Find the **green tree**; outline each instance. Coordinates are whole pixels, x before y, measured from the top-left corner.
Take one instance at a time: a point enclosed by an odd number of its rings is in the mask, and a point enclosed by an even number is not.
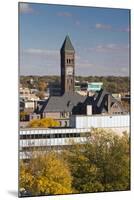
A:
[[[69,151],[65,151],[63,155],[69,164],[71,172],[73,179],[72,186],[78,193],[87,192],[112,191],[121,190],[129,190],[130,186],[130,176],[129,172],[130,172],[129,158],[130,154],[129,149],[129,139],[128,134],[125,133],[121,136],[119,136],[112,131],[108,130],[100,129],[92,129],[87,138],[86,142],[82,145],[74,143],[72,147],[70,147]]]
[[[77,193],[90,192],[111,191],[130,190],[130,140],[128,134],[124,132],[122,135],[118,135],[111,130],[101,129],[92,129],[90,133],[85,133],[86,138],[85,142],[81,144],[76,144],[73,140],[69,142],[71,144],[68,150],[64,150],[59,152],[53,152],[38,154],[32,156],[28,163],[21,162],[20,167],[20,188],[24,188],[32,194],[34,195],[43,194],[58,194]]]
[[[103,186],[100,181],[101,176],[100,171],[94,163],[93,164],[84,153],[85,149],[85,146],[77,144],[73,144],[73,146],[72,148],[71,146],[69,151],[64,151],[64,152],[63,156],[66,161],[66,158],[70,168],[73,179],[72,184],[73,191],[76,193],[91,192],[95,192],[102,191],[104,190]]]
[[[129,163],[129,139],[127,134],[125,133],[121,136],[120,136],[116,134],[112,131],[107,131],[103,129],[93,129],[89,138],[89,141],[87,147],[87,151],[85,152],[88,158],[99,168],[102,175],[101,182],[102,183],[104,187],[104,191],[126,190],[128,190],[130,186],[130,177],[129,172],[130,168]]]

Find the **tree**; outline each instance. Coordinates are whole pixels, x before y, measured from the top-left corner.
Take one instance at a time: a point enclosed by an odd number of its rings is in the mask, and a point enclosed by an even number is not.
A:
[[[60,123],[57,121],[51,118],[44,118],[40,119],[34,119],[29,122],[28,127],[31,128],[35,128],[39,127],[44,128],[52,127],[56,127],[60,126]]]
[[[104,191],[127,190],[130,188],[130,177],[129,173],[130,169],[129,162],[129,138],[127,134],[125,133],[121,136],[120,136],[116,134],[112,131],[107,131],[103,129],[93,129],[91,133],[91,136],[88,143],[87,147],[87,151],[85,152],[87,156],[100,170],[102,175],[101,182],[102,183],[104,187]]]
[[[43,91],[44,92],[47,87],[47,83],[46,85],[45,81],[41,80],[38,82],[38,87],[39,91]]]
[[[25,163],[21,160],[20,170],[20,174],[19,185],[20,189],[23,188],[32,195],[38,195],[65,194],[72,193],[71,186],[71,182],[72,180],[70,172],[68,167],[66,163],[59,157],[57,157],[57,154],[53,152],[48,152],[50,153],[46,153],[34,156],[33,157],[29,162],[30,163]]]
[[[39,91],[37,94],[37,97],[41,98],[39,99],[44,99],[45,95],[43,91]]]
[[[101,129],[92,129],[90,133],[85,133],[86,138],[85,142],[81,144],[77,144],[72,140],[70,142],[70,146],[68,150],[64,150],[56,152],[48,151],[36,154],[35,155],[33,151],[33,155],[30,160],[26,163],[21,160],[20,169],[20,188],[23,188],[31,194],[34,195],[44,194],[42,195],[55,194],[82,193],[89,192],[111,191],[130,190],[130,142],[128,134],[124,132],[122,135],[118,135],[111,130]]]
[[[71,146],[69,151],[64,151],[63,156],[65,160],[67,159],[68,164],[70,168],[73,179],[72,184],[72,186],[74,193],[78,193],[93,192],[103,191],[104,190],[103,186],[100,181],[100,172],[96,165],[91,162],[84,153],[85,146],[77,144],[73,144],[75,145],[72,147]]]
[[[92,129],[88,135],[85,144],[80,145],[75,143],[70,147],[69,151],[64,151],[63,155],[69,164],[71,172],[73,179],[72,185],[73,189],[79,193],[86,192],[114,191],[119,190],[129,190],[130,186],[130,174],[129,155],[130,157],[129,150],[129,139],[128,134],[125,133],[121,136],[119,136],[112,131],[108,130],[100,129]]]
[[[27,116],[28,116],[28,113],[24,111],[21,111],[20,114],[20,121],[25,121]]]

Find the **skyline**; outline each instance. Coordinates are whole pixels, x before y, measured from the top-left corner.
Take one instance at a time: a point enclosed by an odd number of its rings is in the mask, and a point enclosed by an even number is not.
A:
[[[75,75],[92,76],[106,76],[110,75],[117,76],[129,76],[129,34],[130,30],[129,23],[129,10],[127,9],[98,8],[92,7],[68,6],[31,3],[19,3],[19,20],[20,48],[20,75],[60,75],[60,49],[67,34],[68,34],[75,49]]]

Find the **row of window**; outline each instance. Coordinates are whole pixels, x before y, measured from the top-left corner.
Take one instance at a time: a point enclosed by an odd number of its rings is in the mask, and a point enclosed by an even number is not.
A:
[[[68,133],[66,134],[39,134],[25,135],[20,135],[20,139],[43,139],[58,138],[69,138],[76,137],[80,137],[80,133]]]
[[[35,146],[21,147],[23,148],[19,151],[24,153],[23,158],[24,156],[24,158],[29,155],[30,157],[29,153],[30,151],[34,152],[32,151],[46,151],[46,152],[50,150],[58,150],[59,151],[65,149],[67,149],[73,147],[69,145],[68,144],[64,145],[58,145],[54,146],[56,145],[44,146]],[[28,150],[28,154],[27,152]]]
[[[67,64],[73,64],[74,63],[74,59],[67,59],[66,62],[67,60]]]

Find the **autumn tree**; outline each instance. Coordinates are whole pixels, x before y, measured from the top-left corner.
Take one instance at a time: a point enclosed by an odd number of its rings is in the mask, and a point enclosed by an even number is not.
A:
[[[72,186],[74,193],[79,193],[94,192],[103,191],[104,189],[103,185],[102,185],[100,180],[101,176],[100,171],[94,163],[93,164],[84,153],[85,149],[85,146],[78,144],[73,144],[69,151],[64,151],[63,156],[65,160],[67,159],[68,164],[70,168],[72,177],[73,177]]]
[[[118,135],[111,130],[99,129],[92,129],[89,133],[85,133],[85,140],[80,144],[70,141],[70,147],[59,152],[49,152],[47,151],[38,156],[37,154],[30,159],[28,163],[21,161],[20,168],[20,188],[25,188],[25,190],[30,192],[33,195],[37,195],[41,194],[45,195],[52,194],[82,193],[90,192],[111,191],[130,190],[130,140],[128,134],[124,132],[122,135]]]
[[[31,128],[36,128],[40,127],[41,128],[56,127],[60,126],[60,123],[58,121],[51,118],[43,118],[41,119],[34,119],[29,122],[28,127]]]
[[[72,186],[75,191],[79,193],[86,192],[114,191],[121,190],[130,190],[130,171],[129,158],[130,154],[129,149],[129,138],[127,133],[125,133],[121,136],[117,135],[112,131],[107,131],[103,129],[92,129],[92,131],[88,134],[86,142],[82,145],[78,144],[74,144],[70,147],[69,151],[65,151],[63,155],[69,164],[73,178]]]
[[[47,87],[47,83],[46,85],[45,81],[41,80],[38,82],[38,90],[41,91],[45,91]]]
[[[48,152],[50,153],[46,153],[38,155],[37,156],[30,159],[29,163],[25,163],[21,160],[20,169],[20,174],[19,185],[20,191],[22,187],[23,188],[32,195],[44,195],[61,194],[65,194],[72,193],[71,185],[72,179],[68,166],[62,159],[58,157],[56,153],[52,152]]]
[[[28,116],[28,113],[24,111],[21,111],[20,114],[20,121],[25,121],[27,116]]]
[[[41,98],[39,99],[44,99],[45,95],[43,91],[39,91],[37,94],[37,97]]]
[[[103,129],[93,129],[89,138],[89,141],[87,145],[87,149],[85,152],[86,156],[90,159],[90,161],[96,165],[99,170],[100,168],[101,178],[101,182],[104,187],[104,191],[126,190],[130,189],[130,173],[129,175],[130,170],[129,159],[130,154],[129,149],[129,138],[127,133],[123,133],[123,135],[119,135],[115,134],[112,130],[107,131]]]

